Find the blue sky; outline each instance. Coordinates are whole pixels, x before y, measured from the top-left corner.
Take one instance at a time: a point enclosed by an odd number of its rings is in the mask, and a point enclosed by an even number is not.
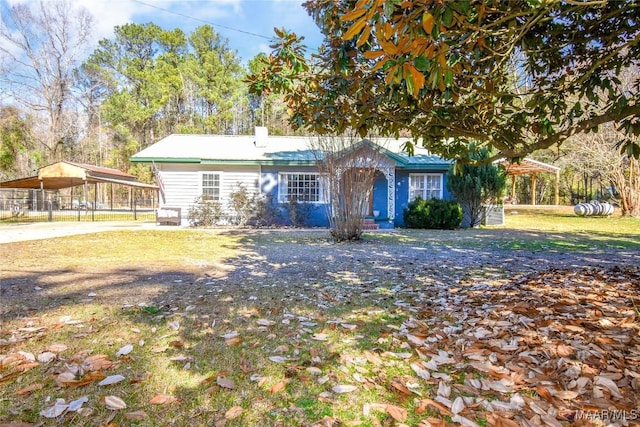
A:
[[[129,23],[154,23],[166,29],[180,28],[187,33],[200,25],[211,24],[217,32],[229,40],[230,48],[237,51],[244,64],[260,52],[269,52],[269,39],[274,36],[273,27],[283,27],[304,36],[308,46],[312,49],[318,47],[322,39],[318,28],[301,5],[302,0],[66,0],[75,5],[81,5],[89,10],[95,17],[95,40],[113,37],[113,27]],[[28,3],[35,4],[36,0],[0,0],[4,4]]]

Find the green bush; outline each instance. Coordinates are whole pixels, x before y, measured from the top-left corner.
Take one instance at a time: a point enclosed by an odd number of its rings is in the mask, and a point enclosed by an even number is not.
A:
[[[420,197],[409,203],[408,208],[404,209],[403,214],[405,225],[410,228],[441,229],[454,229],[459,227],[463,218],[463,212],[459,203],[435,198],[428,200],[424,200]]]

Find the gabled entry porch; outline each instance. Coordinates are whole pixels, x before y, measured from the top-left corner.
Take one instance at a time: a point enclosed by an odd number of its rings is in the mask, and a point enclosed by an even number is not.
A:
[[[395,176],[396,162],[381,152],[380,147],[374,146],[367,141],[363,141],[359,146],[347,153],[342,153],[337,162],[337,173],[339,177],[339,190],[341,203],[353,205],[347,207],[346,212],[361,212],[365,220],[365,229],[394,228],[395,210]]]

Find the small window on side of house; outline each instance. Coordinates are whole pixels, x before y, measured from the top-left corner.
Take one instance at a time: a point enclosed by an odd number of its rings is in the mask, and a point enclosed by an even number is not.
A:
[[[443,181],[443,174],[410,174],[409,181],[409,201],[415,200],[416,198],[420,197],[425,200],[429,200],[433,198],[437,198],[439,199],[443,197],[442,185]]]
[[[221,178],[220,173],[213,173],[203,172],[201,175],[201,195],[204,200],[213,201],[220,201],[220,196]]]

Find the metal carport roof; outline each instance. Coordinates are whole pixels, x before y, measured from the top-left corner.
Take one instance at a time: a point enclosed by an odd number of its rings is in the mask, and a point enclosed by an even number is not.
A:
[[[65,161],[61,161],[44,167],[39,169],[37,175],[8,181],[0,182],[0,188],[23,189],[34,189],[55,190],[94,183],[113,183],[132,187],[150,189],[159,189],[156,185],[139,182],[133,175],[114,169],[98,166]]]

